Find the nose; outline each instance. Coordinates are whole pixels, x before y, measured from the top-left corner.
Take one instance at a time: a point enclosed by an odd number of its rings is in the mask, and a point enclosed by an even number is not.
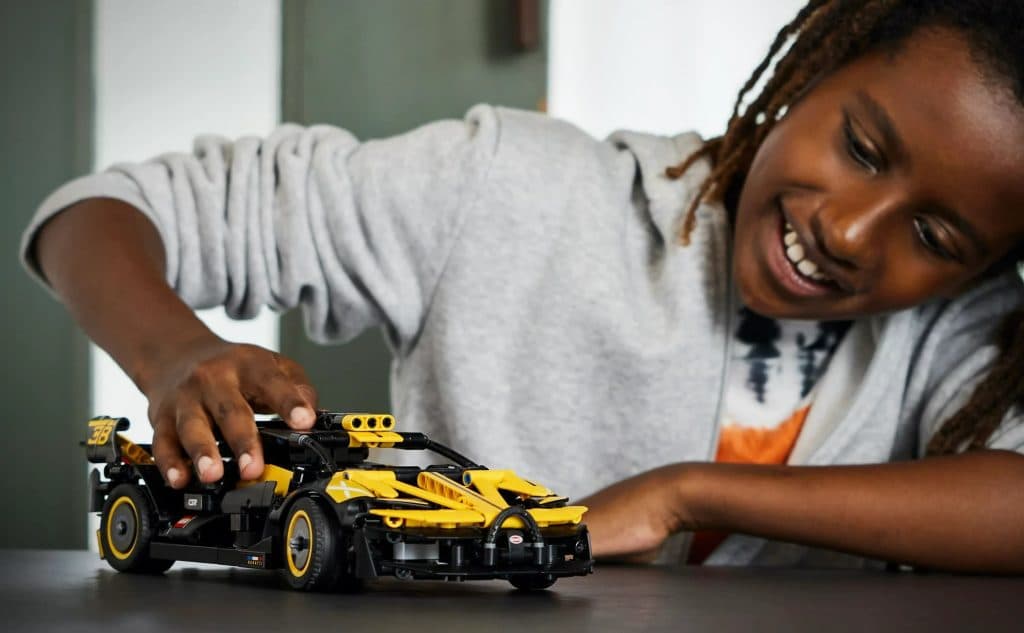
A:
[[[899,194],[883,191],[851,191],[832,197],[826,201],[810,219],[810,227],[821,250],[838,263],[849,270],[866,271],[877,269],[884,252],[885,239],[890,222],[904,202]]]

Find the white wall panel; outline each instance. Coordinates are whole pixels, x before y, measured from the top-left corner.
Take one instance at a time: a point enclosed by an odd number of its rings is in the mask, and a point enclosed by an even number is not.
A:
[[[723,132],[737,92],[766,51],[777,31],[805,4],[804,0],[720,0],[715,2],[691,0],[551,0],[548,112],[571,121],[599,138],[621,128],[668,134],[694,129],[707,136]]]
[[[142,160],[167,151],[188,151],[196,134],[215,132],[232,138],[244,135],[267,135],[279,121],[280,87],[280,2],[276,0],[97,0],[95,9],[94,68],[95,96],[95,170],[116,162]],[[95,413],[130,417],[134,425],[129,435],[138,442],[151,439],[144,398],[108,355],[94,346],[91,354],[92,408]],[[201,312],[201,316],[221,337],[278,348],[278,318],[267,310],[250,322],[231,321],[220,309]]]

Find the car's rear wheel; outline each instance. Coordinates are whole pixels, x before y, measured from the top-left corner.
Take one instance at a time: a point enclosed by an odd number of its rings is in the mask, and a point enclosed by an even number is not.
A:
[[[114,488],[106,499],[101,513],[100,530],[99,536],[105,560],[116,570],[125,572],[157,574],[165,571],[173,565],[174,560],[154,559],[150,557],[149,549],[155,530],[156,514],[152,503],[145,493],[133,484],[121,484]]]
[[[284,550],[284,564],[281,574],[292,588],[307,591],[324,591],[333,588],[342,572],[343,561],[338,560],[339,542],[335,520],[313,499],[307,497],[299,500],[292,506],[286,516],[283,538]]]
[[[509,578],[509,582],[518,589],[528,591],[543,590],[549,588],[555,583],[557,579],[554,575],[548,574],[539,574],[541,575],[519,576],[513,576]]]

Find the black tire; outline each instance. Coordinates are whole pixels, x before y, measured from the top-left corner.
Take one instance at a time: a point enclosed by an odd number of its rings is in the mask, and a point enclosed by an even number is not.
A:
[[[515,588],[525,591],[534,591],[546,589],[550,587],[556,582],[557,578],[550,574],[545,574],[541,575],[515,576],[510,577],[509,581]]]
[[[312,498],[306,497],[295,502],[287,513],[283,526],[282,539],[284,564],[280,574],[292,588],[304,591],[326,591],[333,588],[344,570],[340,569],[342,562],[338,560],[339,542],[335,520]]]
[[[122,572],[152,574],[158,574],[167,570],[174,564],[174,560],[156,559],[150,557],[149,549],[155,530],[156,516],[155,509],[147,494],[134,484],[120,484],[113,489],[105,501],[101,512],[100,531],[99,537],[105,559],[111,567]]]

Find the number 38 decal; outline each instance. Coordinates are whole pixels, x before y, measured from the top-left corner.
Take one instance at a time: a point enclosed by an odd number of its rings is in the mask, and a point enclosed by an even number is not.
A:
[[[91,432],[86,444],[90,446],[102,446],[108,443],[118,421],[112,418],[99,418],[88,421]]]

